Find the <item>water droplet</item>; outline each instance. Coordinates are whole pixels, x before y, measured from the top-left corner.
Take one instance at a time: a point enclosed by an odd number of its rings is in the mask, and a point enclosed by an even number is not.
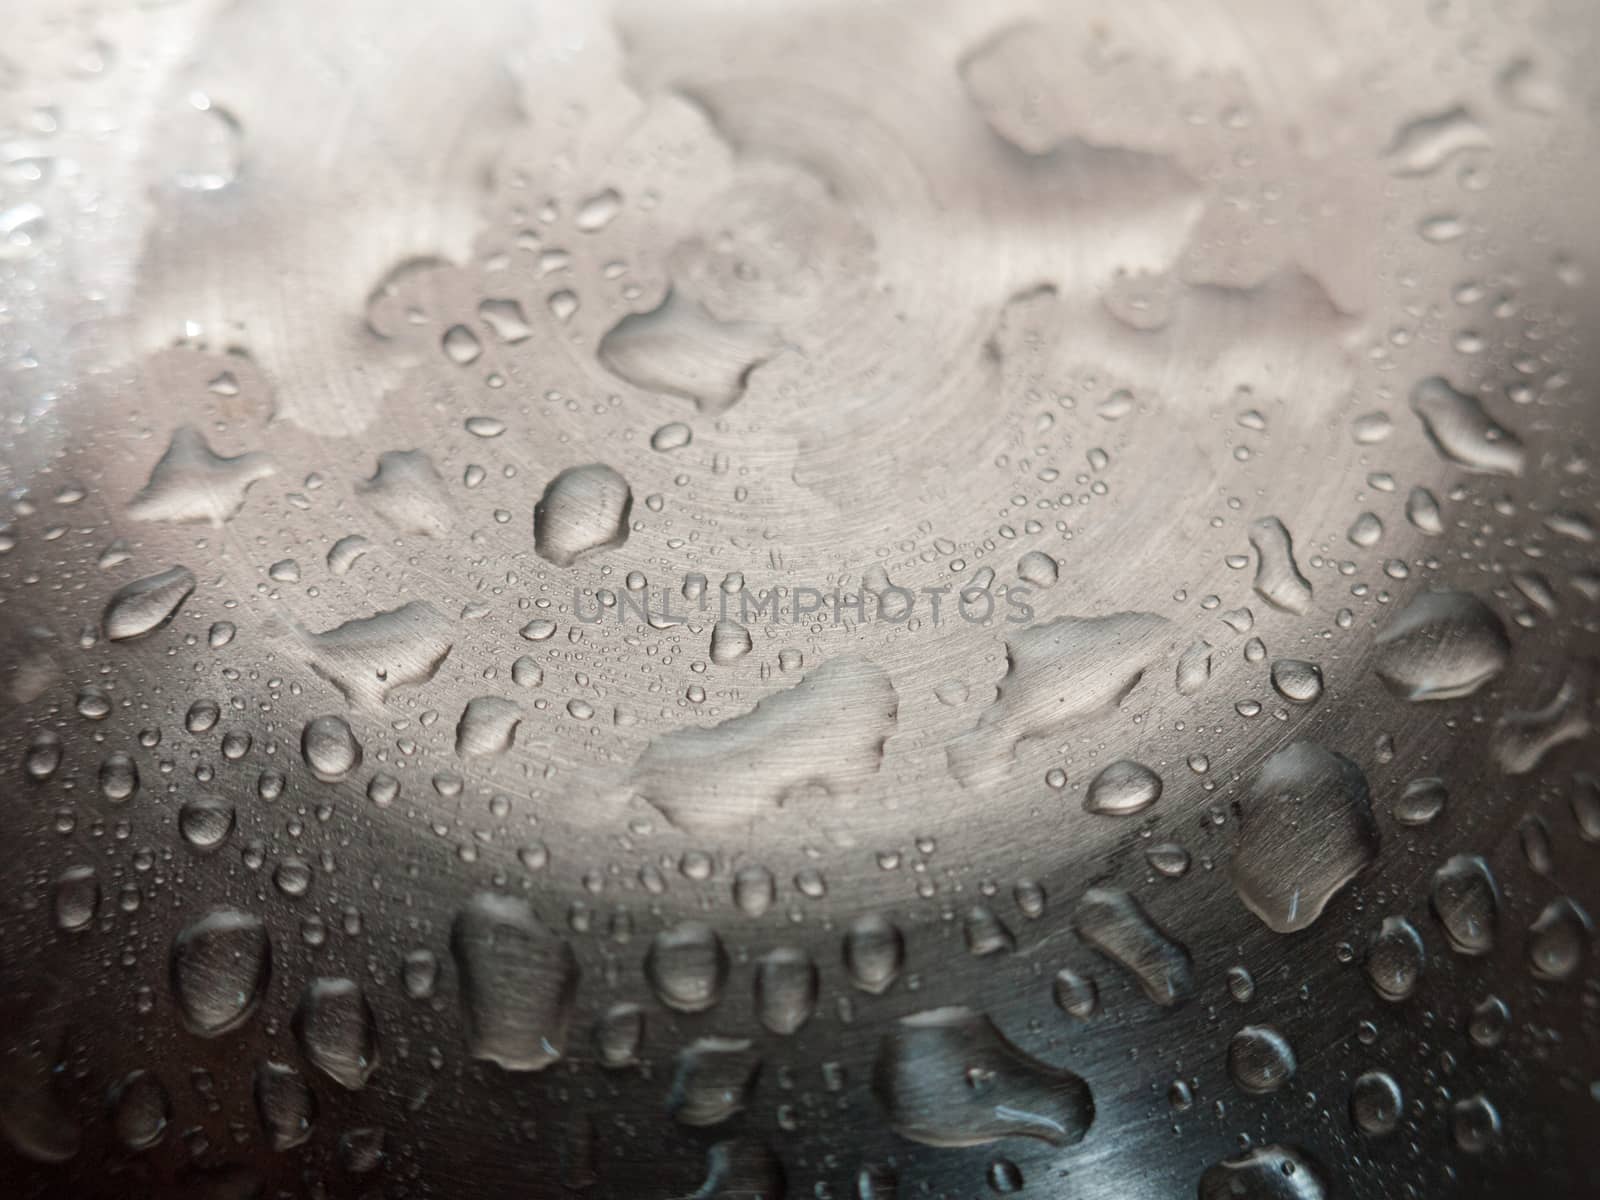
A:
[[[246,494],[253,484],[277,473],[269,457],[254,451],[230,458],[215,454],[200,431],[187,424],[175,430],[165,453],[153,468],[145,487],[128,503],[128,515],[135,520],[204,523],[219,528],[242,509]]]
[[[652,449],[664,453],[687,447],[692,441],[692,429],[682,422],[672,422],[659,427],[652,435],[650,442]]]
[[[376,706],[382,704],[396,689],[418,686],[431,680],[452,650],[454,633],[451,622],[426,601],[412,601],[398,608],[349,621],[317,634],[301,630],[313,671],[336,688],[350,702]]]
[[[1059,578],[1059,564],[1053,557],[1040,551],[1030,551],[1022,556],[1017,565],[1018,576],[1023,582],[1039,588],[1053,587]]]
[[[28,778],[36,782],[42,782],[51,779],[59,768],[63,755],[63,747],[59,735],[49,730],[38,730],[33,735],[24,756],[24,771]]]
[[[580,232],[593,233],[603,229],[615,219],[621,208],[621,195],[614,189],[608,188],[585,198],[579,206],[574,218],[574,225]]]
[[[271,946],[264,923],[256,916],[233,909],[221,908],[212,910],[181,930],[173,941],[170,954],[170,977],[181,1017],[189,1031],[203,1037],[215,1037],[234,1030],[246,1022],[259,1004],[271,971]]]
[[[508,1071],[539,1071],[561,1058],[579,979],[578,961],[569,945],[538,922],[526,900],[480,891],[458,911],[452,925],[451,948],[461,983],[461,999],[469,1051],[473,1058],[493,1062]]]
[[[1570,798],[1570,808],[1580,836],[1587,842],[1600,842],[1600,778],[1587,773],[1579,773],[1574,776]]]
[[[375,473],[355,488],[379,517],[403,534],[441,538],[450,528],[452,504],[444,482],[428,455],[420,450],[382,452],[378,457]]]
[[[750,1040],[707,1037],[694,1040],[677,1055],[667,1103],[668,1112],[678,1123],[694,1127],[707,1127],[727,1121],[747,1106],[761,1067],[761,1060]]]
[[[1088,1086],[1073,1072],[1033,1059],[1005,1038],[987,1017],[964,1007],[929,1010],[900,1019],[881,1041],[872,1087],[896,1133],[913,1141],[939,1147],[981,1146],[1006,1137],[1032,1137],[1060,1147],[1082,1140],[1093,1120],[1094,1106]]]
[[[713,628],[710,643],[710,657],[715,664],[724,665],[738,660],[752,649],[752,638],[747,628],[727,617],[717,621]]]
[[[1294,659],[1280,659],[1273,662],[1270,672],[1271,683],[1275,691],[1286,700],[1298,704],[1312,704],[1321,697],[1323,690],[1323,681],[1320,667],[1315,663]]]
[[[1179,658],[1176,669],[1176,689],[1181,695],[1190,696],[1197,694],[1211,677],[1213,648],[1210,643],[1200,640],[1189,646]]]
[[[335,542],[326,555],[326,562],[330,572],[336,576],[346,575],[354,566],[357,561],[370,550],[371,544],[368,539],[360,535],[348,535]]]
[[[1394,804],[1392,814],[1397,823],[1411,827],[1419,827],[1429,824],[1442,814],[1448,802],[1448,793],[1442,780],[1434,777],[1424,777],[1410,781]]]
[[[569,566],[580,556],[602,548],[620,546],[627,540],[632,491],[621,475],[602,463],[565,469],[551,480],[534,510],[535,549],[544,558],[559,566]]]
[[[1102,769],[1089,784],[1084,801],[1084,811],[1100,815],[1129,816],[1146,810],[1160,798],[1163,788],[1161,777],[1144,765],[1128,760],[1119,760]]]
[[[195,591],[196,579],[186,567],[174,566],[162,572],[131,582],[114,593],[105,607],[102,624],[106,638],[111,641],[129,641],[144,637],[162,628],[173,620],[184,602]]]
[[[1295,563],[1291,535],[1277,517],[1265,517],[1250,525],[1249,539],[1258,556],[1254,585],[1256,592],[1273,607],[1300,616],[1309,610],[1313,596],[1312,588]]]
[[[717,319],[694,300],[670,289],[656,310],[626,316],[602,336],[598,358],[609,372],[648,392],[678,396],[693,401],[701,411],[716,413],[727,409],[743,396],[751,375],[783,346],[777,330],[764,323]]]
[[[864,659],[836,658],[807,673],[797,685],[765,697],[750,711],[709,728],[690,726],[656,738],[638,759],[631,780],[631,788],[685,832],[714,834],[745,827],[783,807],[791,795],[821,793],[839,803],[863,791],[879,769],[885,740],[894,729],[899,699],[886,673]],[[851,714],[847,722],[838,720],[839,713]]]
[[[1231,867],[1233,884],[1244,904],[1277,933],[1295,932],[1314,923],[1334,896],[1377,858],[1379,839],[1365,776],[1352,761],[1313,743],[1300,741],[1275,751],[1263,764],[1239,807],[1237,840]]]
[[[1381,999],[1392,1002],[1404,1001],[1414,992],[1423,971],[1425,955],[1422,939],[1413,925],[1403,917],[1391,916],[1385,918],[1379,931],[1368,946],[1364,966],[1366,975],[1373,989]]]
[[[1264,1095],[1277,1091],[1295,1074],[1297,1063],[1290,1044],[1277,1029],[1269,1025],[1243,1026],[1232,1038],[1228,1046],[1227,1063],[1230,1077],[1240,1089],[1251,1095]]]
[[[434,952],[425,948],[420,948],[407,953],[402,962],[401,974],[402,984],[407,996],[415,1000],[433,997],[438,977],[438,960]]]
[[[975,957],[986,957],[993,954],[1012,952],[1015,948],[1015,939],[1010,930],[990,908],[982,904],[969,907],[963,919],[963,936],[968,952]]]
[[[1236,1158],[1216,1163],[1205,1171],[1199,1181],[1198,1200],[1328,1200],[1329,1193],[1319,1173],[1302,1153],[1291,1146],[1268,1145],[1253,1149]]]
[[[1073,922],[1076,932],[1085,941],[1132,974],[1152,1001],[1164,1007],[1177,1007],[1193,996],[1196,987],[1188,949],[1168,936],[1154,924],[1132,896],[1123,891],[1094,888],[1085,893],[1074,910]]]
[[[997,1159],[990,1163],[986,1172],[986,1180],[991,1191],[997,1194],[1014,1194],[1023,1190],[1024,1178],[1020,1168],[1008,1159]]]
[[[1411,395],[1411,406],[1422,421],[1428,438],[1442,457],[1467,471],[1502,476],[1520,476],[1524,471],[1525,453],[1521,440],[1490,417],[1477,397],[1459,392],[1441,377],[1430,377],[1417,384]]]
[[[1444,929],[1448,940],[1457,953],[1473,956],[1487,955],[1493,948],[1498,926],[1499,890],[1487,863],[1480,857],[1473,855],[1457,855],[1447,860],[1434,874],[1430,899],[1432,910]]]
[[[1527,960],[1534,977],[1544,981],[1557,982],[1569,979],[1581,969],[1593,931],[1593,926],[1586,912],[1574,901],[1562,896],[1546,905],[1529,928],[1526,943]]]
[[[253,1092],[259,1120],[273,1150],[282,1152],[303,1144],[310,1139],[318,1113],[317,1099],[302,1076],[288,1065],[265,1061],[256,1067]]]
[[[1085,1021],[1092,1019],[1099,1010],[1099,999],[1097,986],[1092,979],[1067,968],[1062,968],[1055,976],[1052,987],[1052,995],[1057,1006],[1066,1014],[1078,1020]]]
[[[810,1019],[816,1008],[820,985],[818,969],[804,949],[781,947],[771,951],[758,962],[755,977],[755,998],[757,1015],[763,1026],[775,1034],[785,1035],[795,1033]]]
[[[740,1138],[714,1143],[707,1153],[707,1176],[690,1200],[784,1200],[786,1190],[784,1174],[779,1160],[766,1145],[749,1138]]]
[[[1392,172],[1398,175],[1418,175],[1433,172],[1456,155],[1469,151],[1488,149],[1492,144],[1489,135],[1469,109],[1460,106],[1417,117],[1400,126],[1385,154]]]
[[[1510,1026],[1511,1013],[1505,1002],[1491,994],[1475,1005],[1470,1014],[1468,1029],[1469,1035],[1475,1044],[1486,1049],[1499,1046]]]
[[[455,743],[456,754],[466,757],[484,757],[504,754],[512,748],[522,715],[520,707],[508,700],[491,696],[479,696],[468,701],[457,724]]]
[[[1589,662],[1580,660],[1569,667],[1566,675],[1549,701],[1538,709],[1506,712],[1497,723],[1491,741],[1491,751],[1500,769],[1508,775],[1523,775],[1533,772],[1548,754],[1557,747],[1587,737],[1593,728],[1590,716],[1593,670]]]
[[[740,868],[735,876],[732,888],[735,904],[746,915],[756,919],[769,910],[775,898],[775,883],[772,873],[765,867],[754,865]]]
[[[645,1014],[638,1005],[622,1003],[612,1005],[597,1019],[594,1034],[595,1049],[602,1066],[617,1070],[638,1063],[645,1032]]]
[[[322,977],[311,980],[303,992],[293,1018],[294,1033],[307,1060],[342,1087],[354,1091],[363,1088],[379,1064],[379,1047],[376,1018],[360,986],[349,979]]]
[[[720,999],[729,971],[729,959],[720,937],[706,924],[690,921],[662,931],[654,938],[644,961],[645,976],[658,1000],[668,1007],[682,1013],[702,1012],[716,1005]]]
[[[363,750],[347,722],[338,715],[326,715],[314,718],[305,725],[302,732],[301,744],[303,759],[316,777],[323,782],[337,781],[359,766],[363,758]]]
[[[1146,860],[1152,868],[1162,875],[1171,878],[1180,878],[1188,872],[1191,861],[1189,852],[1178,843],[1166,842],[1150,847],[1146,852]]]
[[[880,914],[870,913],[856,918],[851,924],[845,937],[843,949],[844,960],[852,982],[859,990],[875,995],[886,992],[900,975],[905,960],[905,944],[903,935],[897,926]]]
[[[1437,535],[1443,532],[1443,521],[1438,501],[1432,492],[1424,487],[1418,486],[1411,489],[1406,502],[1406,515],[1411,524],[1421,532],[1430,535]]]
[[[518,300],[505,298],[488,298],[479,303],[478,312],[481,319],[503,343],[514,344],[529,338],[533,331],[527,320],[524,310]]]
[[[113,1131],[119,1143],[127,1150],[137,1152],[157,1145],[163,1138],[172,1119],[172,1106],[168,1092],[158,1077],[144,1070],[135,1070],[122,1078],[110,1091],[107,1101]]]
[[[235,820],[235,808],[230,802],[214,797],[195,797],[185,802],[179,812],[178,822],[180,834],[186,843],[198,850],[207,851],[217,849],[233,831]]]
[[[1171,652],[1171,623],[1151,613],[1125,612],[1094,618],[1068,616],[1024,629],[1006,639],[1008,668],[998,687],[995,701],[984,711],[975,728],[954,738],[947,747],[947,760],[954,776],[969,788],[1004,775],[1020,743],[1118,707],[1140,683],[1148,669]]]
[[[1369,512],[1362,512],[1352,523],[1347,532],[1347,539],[1353,544],[1362,548],[1369,548],[1377,544],[1382,538],[1384,531],[1383,523],[1376,514]]]
[[[1379,634],[1375,643],[1381,654],[1373,669],[1392,692],[1412,701],[1448,700],[1471,695],[1504,669],[1510,657],[1510,640],[1498,616],[1474,595],[1456,591],[1420,592]]]
[[[1493,1104],[1481,1093],[1456,1102],[1452,1107],[1450,1115],[1452,1136],[1458,1149],[1466,1153],[1475,1154],[1482,1153],[1498,1140],[1501,1130],[1501,1118]]]
[[[65,869],[57,877],[52,889],[52,910],[56,927],[65,932],[75,932],[87,929],[92,921],[99,906],[101,893],[97,873],[91,865],[77,865]]]
[[[140,780],[137,764],[129,754],[120,751],[109,754],[102,762],[98,772],[98,783],[101,794],[109,801],[116,803],[125,802],[137,792]]]
[[[464,325],[456,324],[447,329],[441,340],[442,349],[451,362],[461,366],[471,365],[482,355],[482,344],[477,335]]]
[[[336,1157],[342,1170],[353,1175],[362,1175],[375,1170],[383,1162],[385,1133],[381,1127],[363,1126],[347,1130],[341,1134],[336,1147]]]

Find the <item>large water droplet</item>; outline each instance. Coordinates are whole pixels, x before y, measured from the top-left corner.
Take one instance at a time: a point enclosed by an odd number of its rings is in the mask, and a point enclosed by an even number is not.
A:
[[[720,320],[708,313],[698,302],[670,289],[656,310],[626,316],[603,336],[599,346],[599,360],[610,372],[646,391],[669,394],[692,400],[703,411],[715,413],[726,409],[742,398],[752,373],[782,346],[777,330],[764,323]]]
[[[644,968],[646,978],[660,1002],[678,1012],[693,1013],[712,1008],[720,999],[729,969],[729,959],[720,937],[707,925],[697,922],[685,922],[656,934],[645,959]]]
[[[187,424],[174,431],[168,449],[154,467],[146,485],[129,503],[128,515],[136,520],[223,525],[241,509],[246,493],[253,484],[276,473],[268,456],[257,451],[230,458],[214,453],[199,430]]]
[[[461,982],[461,998],[469,1052],[475,1059],[490,1061],[510,1071],[539,1071],[561,1058],[579,979],[578,962],[569,944],[539,924],[526,900],[481,891],[459,910],[452,925],[451,948]]]
[[[129,583],[114,593],[105,608],[102,622],[105,636],[109,641],[129,641],[147,636],[171,622],[196,586],[195,576],[185,567],[175,566],[164,571]]]
[[[1362,1133],[1370,1137],[1384,1136],[1394,1131],[1403,1115],[1403,1097],[1400,1087],[1389,1073],[1375,1070],[1364,1073],[1355,1080],[1350,1095],[1349,1107],[1352,1124]]]
[[[898,712],[898,697],[887,675],[875,665],[862,659],[839,658],[807,673],[797,685],[764,698],[749,712],[709,728],[689,727],[656,738],[638,759],[632,778],[632,790],[660,810],[675,826],[692,833],[717,833],[743,827],[783,806],[789,797],[819,791],[839,803],[864,791],[880,767],[884,742],[893,730]]]
[[[898,927],[881,914],[869,913],[855,919],[847,930],[843,946],[843,957],[852,982],[856,988],[873,995],[882,994],[896,981],[903,967],[905,955],[904,937]]]
[[[817,967],[804,949],[781,947],[768,952],[758,963],[754,982],[756,1011],[763,1026],[775,1034],[786,1035],[798,1031],[812,1016],[816,1007],[820,985]]]
[[[379,705],[396,689],[421,685],[432,679],[453,648],[454,630],[451,621],[426,601],[412,601],[399,608],[348,621],[322,632],[300,631],[309,653],[311,669],[339,690],[347,701]]]
[[[620,546],[626,541],[633,496],[625,479],[611,467],[599,463],[565,469],[551,480],[534,509],[535,547],[540,556],[560,566],[569,566],[581,555],[606,547]]]
[[[1239,802],[1237,839],[1230,870],[1234,885],[1244,904],[1277,933],[1295,932],[1314,923],[1334,895],[1377,858],[1379,839],[1366,778],[1353,761],[1304,740],[1279,749],[1264,762],[1245,797]]]
[[[403,534],[433,537],[442,537],[451,525],[451,501],[443,479],[426,453],[420,450],[404,451],[387,451],[379,455],[375,473],[355,489],[381,518]]]
[[[1022,741],[1054,733],[1064,727],[1117,708],[1141,682],[1147,670],[1172,652],[1172,625],[1165,619],[1150,613],[1128,612],[1093,618],[1067,616],[1022,630],[1007,639],[1008,667],[992,704],[984,711],[975,728],[954,738],[946,752],[952,774],[969,788],[1002,778]]]
[[[455,746],[457,755],[478,757],[499,755],[508,752],[512,747],[522,714],[519,706],[512,702],[498,697],[482,696],[468,700],[457,725]]]
[[[1295,659],[1280,659],[1273,663],[1270,670],[1270,678],[1274,690],[1287,701],[1298,704],[1312,704],[1321,697],[1323,690],[1323,680],[1320,667],[1316,663]]]
[[[713,662],[722,665],[736,661],[752,650],[752,638],[746,627],[726,617],[717,621],[713,628],[710,643],[710,656]]]
[[[1425,958],[1423,942],[1415,927],[1403,917],[1391,916],[1385,918],[1379,931],[1368,946],[1364,966],[1366,975],[1373,989],[1381,999],[1392,1002],[1404,1001],[1414,992],[1422,974]]]
[[[256,1067],[253,1092],[259,1121],[272,1149],[281,1152],[297,1147],[310,1139],[318,1113],[318,1107],[314,1093],[301,1075],[288,1065],[265,1061]]]
[[[350,979],[322,977],[311,980],[303,993],[293,1018],[294,1031],[306,1059],[345,1089],[354,1090],[362,1089],[379,1064],[379,1047],[376,1018],[360,986]]]
[[[1254,583],[1255,591],[1273,607],[1300,616],[1310,610],[1314,590],[1296,565],[1291,535],[1277,517],[1267,517],[1256,521],[1250,526],[1249,539],[1257,554],[1257,566]]]
[[[1078,936],[1132,974],[1152,1001],[1166,1008],[1184,1004],[1195,992],[1192,961],[1186,948],[1159,929],[1130,894],[1123,891],[1094,888],[1085,893],[1074,910],[1073,921]]]
[[[1504,669],[1510,654],[1510,641],[1498,616],[1481,601],[1466,592],[1422,592],[1379,634],[1376,643],[1382,653],[1374,671],[1392,691],[1412,701],[1453,699],[1472,694]]]
[[[1491,751],[1500,769],[1508,775],[1523,775],[1533,772],[1548,754],[1559,746],[1586,738],[1593,728],[1590,714],[1593,683],[1593,668],[1589,662],[1581,660],[1572,665],[1549,701],[1538,709],[1510,711],[1504,714],[1496,725],[1491,741]]]
[[[1499,890],[1487,863],[1477,855],[1458,855],[1449,859],[1437,869],[1433,877],[1430,900],[1432,910],[1442,926],[1453,949],[1458,953],[1474,956],[1487,955],[1493,948],[1498,928]]]
[[[1442,378],[1430,377],[1418,383],[1411,393],[1411,406],[1422,421],[1427,435],[1441,456],[1468,472],[1519,477],[1524,470],[1525,452],[1521,439],[1491,418],[1477,397],[1458,391]]]
[[[222,908],[213,910],[182,929],[175,938],[170,951],[170,976],[179,1011],[186,1028],[202,1037],[214,1037],[238,1028],[251,1016],[260,1001],[270,975],[271,945],[265,926],[259,917],[234,909]]]
[[[122,1078],[109,1092],[107,1102],[113,1131],[118,1141],[125,1149],[136,1152],[155,1146],[162,1140],[172,1119],[172,1106],[167,1090],[158,1077],[144,1070],[135,1070]]]
[[[1268,1145],[1253,1149],[1239,1157],[1218,1162],[1204,1172],[1199,1183],[1198,1200],[1327,1200],[1329,1194],[1320,1174],[1302,1152],[1290,1146]]]
[[[1094,1108],[1089,1086],[1073,1072],[1035,1060],[1005,1038],[987,1017],[964,1007],[929,1010],[899,1020],[881,1042],[872,1085],[894,1131],[911,1140],[932,1146],[955,1147],[987,1144],[1005,1137],[1032,1137],[1060,1147],[1082,1140],[1093,1120]]]
[[[1137,762],[1120,760],[1102,769],[1089,784],[1084,801],[1084,811],[1101,815],[1126,816],[1141,812],[1153,805],[1161,796],[1163,787],[1161,778],[1151,769]]]
[[[302,732],[301,744],[303,759],[318,779],[325,782],[337,781],[359,766],[363,758],[363,751],[348,723],[339,715],[325,715],[314,718],[305,725]]]
[[[1240,1089],[1251,1095],[1264,1095],[1277,1091],[1293,1076],[1297,1068],[1296,1058],[1289,1043],[1277,1029],[1269,1025],[1251,1025],[1240,1028],[1229,1042],[1227,1061],[1230,1076]]]
[[[761,1064],[760,1057],[750,1040],[708,1037],[694,1040],[677,1055],[667,1107],[669,1114],[680,1123],[694,1127],[704,1127],[722,1123],[744,1109],[754,1088]]]
[[[1560,897],[1545,906],[1528,930],[1526,949],[1528,964],[1535,978],[1546,981],[1557,982],[1569,979],[1579,971],[1584,961],[1593,932],[1593,925],[1586,912],[1571,898]]]
[[[611,1069],[617,1069],[638,1063],[645,1032],[645,1016],[642,1008],[634,1004],[621,1003],[610,1006],[596,1021],[593,1038],[597,1055],[602,1065]]]

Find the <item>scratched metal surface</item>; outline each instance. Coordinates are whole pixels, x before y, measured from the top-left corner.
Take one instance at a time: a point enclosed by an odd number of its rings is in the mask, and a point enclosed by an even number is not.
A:
[[[1581,0],[1030,3],[233,3],[11,3],[0,21],[0,550],[0,982],[0,1191],[19,1196],[1097,1197],[1578,1196],[1600,1192],[1594,943],[1600,810],[1590,659],[1596,645],[1595,9]]]

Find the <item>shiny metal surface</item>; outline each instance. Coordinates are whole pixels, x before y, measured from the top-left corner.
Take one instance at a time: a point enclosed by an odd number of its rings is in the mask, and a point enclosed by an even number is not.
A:
[[[1028,3],[232,3],[12,3],[0,21],[0,457],[4,849],[0,862],[0,1175],[7,1195],[786,1196],[1290,1197],[1579,1196],[1600,1192],[1594,936],[1600,832],[1591,658],[1597,651],[1593,5],[1566,0]]]

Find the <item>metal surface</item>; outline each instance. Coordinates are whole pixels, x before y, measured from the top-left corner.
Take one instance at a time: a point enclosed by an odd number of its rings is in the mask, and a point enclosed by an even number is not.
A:
[[[766,1196],[1398,1197],[1596,1194],[1596,858],[1594,408],[1595,9],[1583,2],[682,3],[11,3],[0,58],[0,351],[5,855],[0,856],[0,1175],[8,1195]]]

